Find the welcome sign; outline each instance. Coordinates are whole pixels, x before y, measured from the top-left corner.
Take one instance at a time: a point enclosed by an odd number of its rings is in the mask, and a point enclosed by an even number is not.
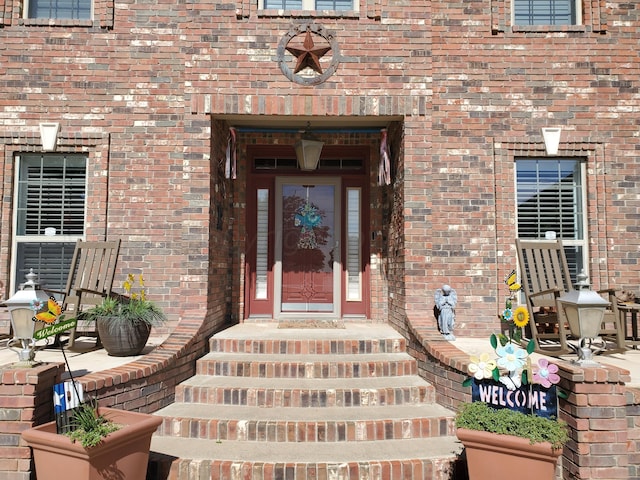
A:
[[[523,385],[513,390],[511,390],[501,383],[491,380],[483,380],[479,381],[474,378],[472,382],[472,398],[474,402],[478,401],[486,403],[494,409],[506,408],[528,414],[534,414],[541,417],[553,417],[557,418],[557,393],[556,386],[552,385],[548,389],[538,384],[533,384]]]

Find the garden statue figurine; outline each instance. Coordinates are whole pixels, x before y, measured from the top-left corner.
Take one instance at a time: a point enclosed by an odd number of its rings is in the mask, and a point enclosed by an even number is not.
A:
[[[457,303],[457,296],[456,291],[446,284],[440,289],[436,290],[435,299],[434,313],[438,321],[438,326],[439,330],[444,336],[445,340],[455,340],[453,332],[455,321],[455,307]]]

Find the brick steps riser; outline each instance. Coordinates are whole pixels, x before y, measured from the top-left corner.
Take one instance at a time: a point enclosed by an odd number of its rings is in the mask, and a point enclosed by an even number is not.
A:
[[[241,405],[272,408],[281,407],[297,407],[370,406],[397,405],[433,403],[435,399],[434,389],[428,385],[415,387],[380,389],[340,389],[318,390],[290,389],[263,389],[211,387],[180,385],[176,387],[175,402],[194,403],[201,403],[213,405]]]
[[[251,340],[239,339],[224,339],[213,337],[210,341],[210,352],[217,352],[261,354],[281,354],[285,355],[296,354],[356,354],[379,353],[398,353],[406,351],[406,341],[402,339],[356,340],[352,339],[336,340],[292,340],[264,339]]]
[[[337,464],[327,463],[305,463],[293,464],[253,462],[248,461],[242,462],[195,460],[178,460],[170,464],[159,459],[152,458],[151,469],[152,478],[160,478],[168,480],[187,480],[200,479],[223,480],[282,480],[286,479],[305,480],[348,480],[355,479],[378,480],[393,480],[397,479],[410,480],[449,480],[452,467],[452,458],[436,460],[416,460],[346,463]]]
[[[363,326],[329,331],[273,331],[271,326],[237,326],[211,338],[210,353],[196,361],[197,375],[175,387],[175,405],[156,413],[165,416],[154,438],[148,479],[185,480],[449,480],[456,457],[453,414],[435,404],[435,388],[418,377],[417,362],[406,354],[406,341],[390,329]]]
[[[278,362],[273,361],[265,362],[259,360],[253,361],[211,360],[205,358],[198,361],[197,366],[197,374],[216,376],[228,376],[266,378],[372,378],[394,376],[404,376],[417,374],[417,363],[412,359],[371,362],[364,360],[359,361],[309,362],[290,362],[286,361]]]
[[[414,418],[408,419],[348,421],[279,421],[217,420],[185,418],[166,418],[156,433],[160,435],[217,440],[248,441],[281,442],[346,442],[420,438],[450,435],[453,431],[453,422],[451,418]]]

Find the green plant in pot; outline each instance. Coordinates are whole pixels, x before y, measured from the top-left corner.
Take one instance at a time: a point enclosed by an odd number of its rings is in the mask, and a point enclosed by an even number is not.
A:
[[[83,448],[91,448],[98,445],[111,433],[118,431],[123,426],[110,420],[106,416],[98,412],[98,408],[96,403],[91,401],[82,404],[74,410],[71,420],[71,431],[65,433],[74,443],[79,442]]]
[[[523,413],[505,408],[501,409],[495,409],[483,402],[473,402],[461,404],[455,420],[457,428],[488,432],[501,435],[511,435],[526,439],[532,444],[547,442],[551,444],[554,449],[560,449],[569,440],[566,424],[557,420]]]
[[[113,296],[105,298],[102,303],[82,313],[82,320],[96,322],[100,339],[107,353],[113,356],[128,356],[137,355],[141,353],[149,337],[152,327],[160,325],[166,320],[166,316],[158,305],[147,299],[144,285],[144,279],[141,274],[136,278],[133,274],[129,274],[123,285],[126,296]]]
[[[456,417],[456,434],[465,447],[469,476],[475,480],[510,480],[515,477],[521,480],[550,480],[555,478],[557,459],[562,453],[562,447],[569,438],[566,424],[557,418],[557,398],[565,395],[555,387],[560,380],[558,366],[541,357],[534,363],[531,357],[536,344],[530,340],[523,349],[521,329],[530,321],[526,307],[513,307],[515,295],[519,288],[512,272],[505,281],[509,288],[509,295],[500,318],[507,326],[503,333],[490,335],[490,342],[493,352],[470,356],[468,371],[471,376],[464,381],[463,385],[472,387],[473,402],[461,404]]]
[[[146,478],[149,453],[152,435],[161,423],[161,418],[153,415],[98,406],[94,403],[85,403],[76,408],[70,422],[73,432],[58,433],[55,421],[33,427],[22,432],[22,437],[31,448],[38,480],[57,480],[62,477],[68,480],[101,480],[105,479],[138,480]]]

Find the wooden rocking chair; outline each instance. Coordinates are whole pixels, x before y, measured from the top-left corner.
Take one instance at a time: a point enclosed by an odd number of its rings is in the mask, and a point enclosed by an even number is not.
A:
[[[57,291],[47,290],[47,292],[62,295],[62,306],[67,318],[77,317],[81,327],[82,317],[82,311],[102,302],[104,298],[112,295],[112,288],[121,240],[111,241],[77,241],[71,264],[65,291]],[[78,327],[69,331],[69,349],[74,346]],[[96,336],[96,345],[100,347],[100,340],[96,328],[91,331],[85,332]],[[60,340],[58,335],[56,342]]]
[[[571,336],[562,306],[558,298],[573,289],[568,265],[564,249],[560,240],[548,241],[526,240],[516,239],[516,244],[523,290],[530,317],[529,329],[531,338],[535,341],[536,352],[552,356],[560,356],[574,352],[572,346],[568,341]],[[626,351],[624,334],[614,290],[607,289],[599,291],[611,304],[605,313],[600,334],[605,346],[600,354],[620,353]]]

